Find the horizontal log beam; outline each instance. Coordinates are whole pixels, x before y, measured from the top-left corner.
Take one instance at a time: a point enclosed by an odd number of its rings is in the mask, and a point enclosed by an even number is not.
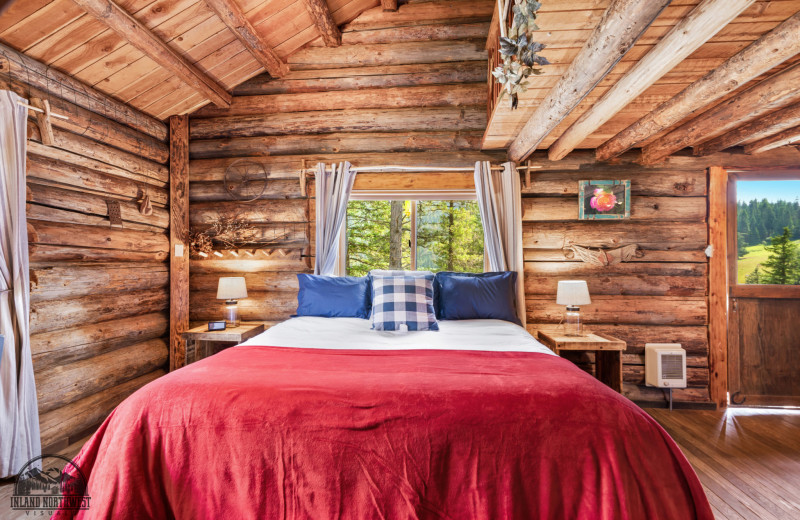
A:
[[[124,263],[111,263],[99,265],[85,265],[63,264],[52,266],[33,266],[30,270],[30,298],[32,303],[49,300],[68,299],[94,295],[117,294],[132,291],[139,291],[166,287],[168,283],[168,268],[163,263],[155,264],[139,264],[134,266]]]
[[[338,47],[342,42],[342,35],[333,17],[326,0],[302,0],[303,3],[313,23],[321,37],[326,47]]]
[[[669,155],[683,148],[707,141],[745,122],[787,105],[800,101],[800,92],[796,87],[800,80],[800,64],[795,64],[746,90],[737,96],[726,101],[652,142],[642,149],[642,162],[646,164],[654,164]]]
[[[168,330],[168,324],[166,313],[158,312],[84,325],[76,327],[31,335],[31,348],[35,370],[39,372],[51,367],[89,358],[137,343],[165,336]]]
[[[679,221],[704,222],[706,218],[706,209],[707,201],[705,197],[660,197],[634,196],[631,201],[631,213],[630,220],[635,221],[642,221],[653,220],[662,221],[666,220]],[[565,221],[578,219],[578,206],[573,198],[523,197],[522,202],[522,221]]]
[[[570,114],[581,101],[613,68],[632,47],[653,21],[669,3],[671,0],[613,0],[589,38],[558,82],[548,93],[509,147],[508,156],[511,161],[520,162],[526,159],[538,146],[544,138]]]
[[[476,83],[472,84],[420,86],[367,89],[344,92],[338,91],[303,94],[286,94],[255,96],[236,96],[229,108],[205,107],[192,114],[193,124],[197,118],[226,116],[271,114],[276,113],[333,110],[367,109],[420,108],[447,106],[475,106],[485,102],[485,84]]]
[[[66,405],[41,414],[39,420],[42,447],[47,447],[62,439],[69,437],[85,430],[103,421],[117,405],[138,389],[150,382],[166,374],[164,370],[159,369],[88,396]]]
[[[548,155],[551,160],[560,160],[577,147],[588,137],[672,69],[707,41],[754,2],[754,0],[704,0],[683,18],[642,58],[597,101],[570,126],[559,137],[549,148]]]
[[[27,187],[27,201],[41,206],[38,211],[28,213],[29,217],[43,220],[51,220],[45,215],[52,215],[54,208],[68,211],[75,214],[65,221],[54,217],[53,221],[110,225],[107,202],[108,198],[100,195],[56,187],[30,183]],[[120,214],[123,221],[123,226],[132,229],[155,231],[167,229],[169,225],[169,212],[161,207],[153,207],[152,215],[143,215],[139,210],[139,204],[131,201],[120,201]],[[34,213],[42,217],[30,217]],[[141,224],[133,227],[128,223]]]
[[[457,2],[445,0],[431,0],[433,1],[399,3],[397,12],[385,12],[380,4],[375,7],[364,12],[354,20],[345,26],[345,31],[369,31],[389,27],[400,27],[412,25],[449,23],[454,24],[466,23],[476,21],[489,21],[496,9],[494,2],[483,0],[464,0]]]
[[[193,120],[190,131],[190,139],[207,139],[223,137],[249,137],[253,136],[314,134],[340,132],[389,132],[422,131],[434,128],[442,130],[457,131],[482,130],[486,124],[486,115],[484,107],[436,107],[424,109],[418,108],[339,110],[224,117]]]
[[[705,246],[699,246],[694,250],[689,250],[683,251],[648,249],[644,250],[640,249],[638,255],[629,260],[628,263],[646,262],[683,263],[688,262],[705,264],[709,261],[704,252]],[[538,248],[536,249],[524,249],[523,254],[525,262],[548,262],[552,261],[578,263],[582,262],[570,250],[558,249],[546,249]]]
[[[30,318],[31,334],[35,334],[70,328],[102,321],[108,321],[166,310],[169,304],[168,293],[165,288],[157,288],[110,295],[94,295],[70,299],[43,301],[32,304]]]
[[[191,259],[190,264],[190,270],[192,277],[196,274],[211,273],[217,274],[234,273],[251,273],[284,271],[289,272],[309,272],[309,268],[306,264],[298,248],[287,252],[285,256],[277,252],[268,255],[263,251],[257,251],[256,256],[252,257],[243,254],[238,258],[219,259],[213,256],[206,259]]]
[[[549,222],[523,223],[523,244],[525,248],[546,249],[559,249],[575,245],[610,248],[618,247],[629,244],[637,244],[642,249],[691,251],[705,248],[707,244],[707,224],[700,222],[685,222],[681,223],[669,222],[592,221],[580,222]]]
[[[758,154],[800,141],[800,126],[791,128],[772,136],[768,137],[747,145],[744,148],[745,153],[750,154]]]
[[[65,162],[56,158],[46,158],[33,154],[29,154],[26,166],[29,183],[54,186],[75,191],[85,192],[126,201],[136,201],[143,197],[146,191],[153,204],[163,207],[167,204],[167,190],[161,187],[149,187],[143,186],[132,179],[99,172],[95,170]]]
[[[355,90],[366,89],[464,83],[485,83],[487,79],[486,60],[474,61],[418,64],[302,71],[295,71],[280,79],[275,79],[265,75],[259,75],[235,87],[233,91],[235,96],[290,94]]]
[[[448,41],[410,42],[379,44],[342,45],[334,48],[309,47],[291,55],[288,59],[292,71],[362,67],[391,66],[417,64],[441,64],[446,62],[485,61],[488,57],[481,40],[452,40]]]
[[[75,224],[53,223],[36,220],[27,220],[28,227],[29,243],[34,244],[88,248],[113,249],[129,252],[160,252],[169,250],[169,242],[167,236],[162,232],[151,232]]]
[[[231,102],[231,96],[222,85],[218,83],[161,40],[144,25],[111,0],[72,0],[89,14],[93,16],[131,45],[139,50],[168,72],[173,74],[199,94],[214,103],[221,106],[228,106]]]
[[[680,93],[651,112],[612,138],[597,149],[597,160],[605,161],[617,156],[629,149],[684,119],[691,114],[730,93],[736,89],[794,56],[800,52],[800,38],[796,37],[800,29],[800,11],[704,76],[690,85]]]
[[[297,276],[295,272],[282,271],[278,272],[259,272],[227,273],[226,276],[231,275],[236,275],[244,277],[246,282],[247,287],[258,291],[277,292],[286,292],[297,291],[299,287]],[[193,273],[190,279],[190,291],[214,291],[217,289],[220,273]]]
[[[581,320],[588,325],[601,324],[646,324],[669,325],[706,325],[708,320],[707,302],[705,297],[645,296],[600,296],[593,296],[591,305],[581,307]],[[564,306],[558,305],[551,296],[526,297],[527,320],[531,323],[545,323],[558,324],[563,318]]]
[[[189,191],[189,199],[191,203],[208,202],[235,202],[232,195],[227,191],[223,182],[195,182],[190,184]],[[300,188],[300,183],[293,180],[270,180],[264,194],[257,200],[294,199],[305,198],[301,195]]]
[[[105,249],[88,247],[38,244],[29,244],[29,257],[31,262],[49,263],[58,262],[128,262],[132,263],[147,262],[163,262],[167,260],[169,255],[169,250],[157,251],[129,251],[114,249]]]
[[[479,150],[482,137],[482,131],[459,131],[455,132],[435,131],[430,132],[418,131],[410,131],[401,133],[382,132],[317,134],[312,136],[301,135],[242,137],[202,140],[193,140],[190,144],[191,159],[312,154],[413,152],[429,152],[463,150]]]
[[[294,155],[267,157],[252,157],[252,160],[265,166],[271,179],[299,179],[299,172],[304,160],[307,165],[313,165],[319,162],[339,162],[346,160],[357,166],[399,165],[404,166],[457,167],[474,167],[475,161],[503,161],[503,152],[457,151],[447,152],[403,152],[381,153],[321,154]],[[195,160],[190,161],[190,182],[214,182],[224,180],[225,169],[240,158],[220,158]]]
[[[155,339],[133,345],[88,359],[47,369],[37,374],[37,390],[40,415],[46,413],[136,378],[162,368],[166,364],[168,353],[166,342],[162,339]]]
[[[655,296],[673,296],[704,297],[706,293],[706,281],[697,277],[651,275],[647,276],[630,276],[620,275],[621,276],[591,278],[587,277],[588,286],[591,295],[615,295],[628,296],[632,295]],[[532,274],[525,277],[526,289],[526,296],[548,295],[555,298],[559,278]]]
[[[260,35],[247,18],[235,0],[204,0],[235,36],[272,77],[282,77],[288,73],[288,66],[275,52]]]
[[[306,212],[307,202],[303,199],[289,200],[273,200],[267,203],[255,205],[243,202],[201,202],[192,205],[190,213],[190,222],[192,226],[207,224],[219,217],[236,217],[257,223],[288,223],[307,222]]]
[[[53,101],[53,97],[68,99],[82,108],[135,129],[160,141],[167,141],[167,128],[164,123],[94,89],[69,75],[41,63],[26,55],[0,42],[0,73],[13,79],[30,85],[49,95],[39,97]]]
[[[624,165],[615,165],[608,168],[599,168],[592,173],[608,180],[631,180],[631,193],[634,197],[633,202],[639,197],[702,197],[706,195],[706,174],[703,168],[687,168],[683,171],[652,170],[631,169]],[[557,171],[535,170],[531,172],[531,186],[522,190],[523,195],[532,194],[538,196],[577,196],[579,192],[579,181],[587,179],[586,171]],[[577,204],[573,199],[574,205],[577,209]]]

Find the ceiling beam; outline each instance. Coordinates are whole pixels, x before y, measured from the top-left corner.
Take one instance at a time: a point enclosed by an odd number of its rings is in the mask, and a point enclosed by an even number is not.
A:
[[[279,78],[287,74],[289,70],[287,65],[259,35],[235,0],[205,0],[206,4],[210,6],[218,16],[252,55],[265,69],[272,77]]]
[[[655,164],[678,150],[709,140],[735,127],[786,105],[800,101],[800,91],[797,87],[800,82],[800,62],[791,67],[760,82],[734,97],[713,108],[654,141],[642,149],[642,164],[648,165]]]
[[[800,125],[800,103],[771,113],[738,127],[731,131],[695,147],[693,155],[700,156],[709,155],[747,141],[754,142]]]
[[[207,99],[219,106],[230,106],[232,98],[225,88],[207,75],[156,36],[146,27],[111,0],[72,0],[91,15],[98,19],[130,44],[141,51],[160,66],[174,74],[185,83]]]
[[[620,79],[552,144],[548,152],[549,159],[555,161],[561,159],[577,147],[589,136],[663,76],[696,50],[748,7],[756,0],[704,0],[687,15],[683,18],[641,59]]]
[[[326,47],[336,47],[341,45],[342,39],[341,33],[332,16],[330,9],[325,0],[302,0]]]
[[[605,161],[617,156],[684,119],[696,111],[719,99],[792,57],[800,52],[800,11],[713,70],[612,138],[598,148],[595,155],[598,160]]]
[[[386,11],[393,12],[398,10],[398,0],[381,0],[381,3],[383,11]]]
[[[653,21],[670,2],[670,0],[613,0],[587,41],[556,85],[552,88],[509,147],[508,156],[511,161],[520,162],[526,159],[542,141],[612,69],[616,64],[631,48]]]
[[[745,153],[750,154],[757,154],[783,146],[798,142],[800,141],[800,126],[786,130],[777,134],[763,139],[747,145],[744,148]]]

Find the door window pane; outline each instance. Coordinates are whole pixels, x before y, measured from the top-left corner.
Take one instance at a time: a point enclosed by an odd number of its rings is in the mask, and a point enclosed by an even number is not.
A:
[[[741,181],[736,182],[737,200],[737,280],[739,284],[759,284],[800,285],[800,180],[778,181]]]

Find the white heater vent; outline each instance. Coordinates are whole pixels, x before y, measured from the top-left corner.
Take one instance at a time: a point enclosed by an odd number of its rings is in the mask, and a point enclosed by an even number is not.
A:
[[[663,388],[686,388],[686,355],[680,344],[645,344],[645,381],[647,385]]]

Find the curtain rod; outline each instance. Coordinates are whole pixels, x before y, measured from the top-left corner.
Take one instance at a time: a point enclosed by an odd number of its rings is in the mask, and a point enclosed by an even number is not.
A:
[[[31,110],[42,113],[48,113],[42,109],[25,103],[21,101],[18,101],[17,104],[21,106],[25,107]],[[67,116],[52,112],[50,112],[49,115],[55,117],[66,120],[69,120],[69,117]]]
[[[473,172],[475,167],[436,167],[408,166],[386,165],[387,166],[356,167],[351,169],[351,171],[360,172],[452,172]],[[528,166],[520,166],[516,167],[516,171],[523,171],[533,169],[541,169],[542,165],[532,165]],[[305,168],[300,171],[307,174],[312,174],[316,173],[316,169]],[[493,166],[489,169],[493,171],[503,171],[505,167],[499,166]]]

